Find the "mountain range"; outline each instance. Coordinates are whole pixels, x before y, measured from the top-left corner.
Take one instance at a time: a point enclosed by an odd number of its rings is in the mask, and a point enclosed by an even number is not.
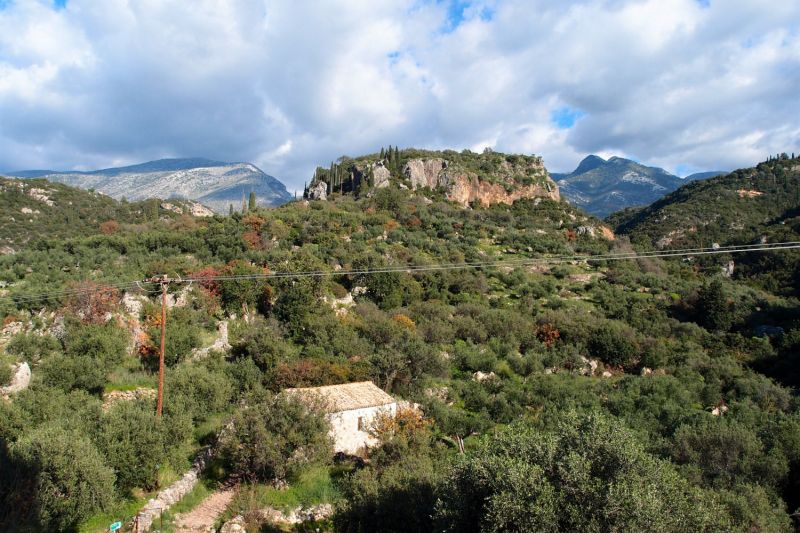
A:
[[[648,205],[685,184],[688,180],[703,179],[725,173],[721,171],[706,172],[690,175],[683,179],[660,168],[646,166],[625,158],[613,157],[607,160],[595,155],[590,155],[583,160],[572,173],[550,173],[551,178],[558,183],[562,195],[575,205],[581,207],[587,212],[601,218],[626,207]]]
[[[132,202],[154,197],[161,198],[177,197],[195,200],[221,213],[227,211],[232,203],[237,210],[241,205],[242,197],[248,197],[251,191],[255,191],[257,203],[264,206],[278,206],[294,198],[282,183],[250,163],[228,163],[199,158],[184,158],[180,159],[163,159],[125,167],[104,169],[87,172],[70,171],[32,170],[13,172],[6,175],[21,178],[45,178],[53,182],[59,182],[85,189],[94,189],[119,200],[124,197]]]

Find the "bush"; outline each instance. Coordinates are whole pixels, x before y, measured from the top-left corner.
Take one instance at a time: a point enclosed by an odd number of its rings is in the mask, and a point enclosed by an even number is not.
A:
[[[668,463],[648,455],[633,435],[620,424],[600,415],[566,417],[554,432],[537,431],[520,425],[513,426],[492,440],[483,440],[477,450],[457,463],[448,476],[449,481],[441,492],[442,502],[439,509],[440,531],[477,532],[504,531],[668,531],[672,532],[729,531],[723,515],[706,493],[689,485]]]
[[[595,333],[589,342],[589,349],[593,357],[601,360],[603,362],[615,366],[619,365],[624,367],[630,365],[633,359],[638,353],[638,349],[636,344],[630,340],[622,336],[619,331],[610,326],[601,326]]]
[[[62,353],[62,345],[58,340],[49,334],[41,335],[23,332],[13,336],[6,347],[6,353],[16,356],[19,361],[36,362],[42,359],[58,353]]]
[[[233,388],[229,376],[222,372],[212,372],[203,366],[185,365],[170,370],[165,374],[164,396],[166,401],[183,403],[185,411],[195,420],[204,420],[216,413],[224,411],[229,404],[233,394]]]
[[[42,381],[46,386],[57,388],[65,392],[81,389],[97,395],[102,394],[105,386],[108,367],[102,359],[96,359],[86,355],[57,355],[46,360],[41,364],[40,369],[43,375]]]
[[[291,364],[298,358],[298,352],[292,344],[282,339],[278,334],[267,327],[264,321],[257,321],[245,332],[240,341],[234,348],[233,353],[238,357],[251,358],[262,371],[271,370],[281,363]]]
[[[43,427],[32,432],[12,447],[12,458],[20,464],[35,485],[33,505],[38,522],[43,529],[62,531],[69,530],[93,513],[104,509],[113,502],[114,488],[114,473],[104,462],[101,456],[89,440],[75,433],[70,433],[58,427]]]
[[[68,332],[65,342],[65,354],[70,357],[79,357],[86,356],[113,365],[120,364],[127,351],[127,344],[129,340],[127,331],[120,327],[114,322],[103,325],[72,325],[68,328]]]
[[[332,443],[328,434],[329,426],[322,412],[286,395],[269,395],[265,401],[239,408],[232,420],[233,428],[221,444],[222,456],[227,458],[230,467],[252,480],[268,481],[285,480],[296,475],[308,465],[326,461],[332,457]]]
[[[188,354],[195,348],[199,348],[201,344],[200,335],[201,328],[197,325],[194,312],[188,309],[174,308],[169,312],[167,319],[167,329],[165,339],[165,366],[172,367],[185,360]],[[160,327],[148,329],[148,334],[159,347],[161,331]],[[150,358],[148,363],[157,368],[158,358]],[[156,351],[156,356],[160,352]]]
[[[4,386],[10,384],[13,377],[12,367],[4,362],[0,360],[0,386]]]
[[[164,463],[165,453],[162,422],[157,419],[151,402],[122,402],[116,403],[102,418],[95,442],[106,458],[107,464],[115,471],[117,487],[123,491],[138,487],[150,490],[157,487],[158,477],[157,465]]]

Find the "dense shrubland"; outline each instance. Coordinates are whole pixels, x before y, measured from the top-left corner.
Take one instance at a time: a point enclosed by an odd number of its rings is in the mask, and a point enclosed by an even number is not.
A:
[[[371,197],[333,194],[330,202],[290,203],[280,208],[206,219],[120,220],[118,232],[78,234],[67,239],[41,238],[15,255],[0,257],[0,274],[11,296],[70,288],[88,280],[96,286],[166,273],[197,278],[182,307],[171,308],[168,316],[166,393],[163,420],[156,420],[151,399],[102,406],[103,392],[153,385],[160,313],[154,301],[145,302],[138,317],[126,316],[116,299],[53,299],[3,305],[4,324],[25,324],[5,345],[5,361],[31,363],[34,377],[31,387],[0,407],[0,521],[27,529],[46,527],[69,530],[94,513],[169,482],[203,444],[218,444],[228,468],[258,482],[293,481],[330,459],[324,420],[280,395],[282,388],[370,380],[399,397],[421,404],[426,417],[384,431],[367,467],[344,476],[337,485],[342,497],[335,523],[341,531],[634,531],[788,531],[800,501],[800,412],[795,394],[800,315],[793,291],[768,291],[759,279],[720,276],[726,258],[696,260],[589,261],[590,255],[639,247],[637,234],[611,241],[576,232],[577,228],[601,223],[565,203],[525,201],[483,209],[465,209],[440,199],[431,204],[407,191],[386,187]],[[352,269],[538,258],[575,256],[562,264],[387,272],[375,275],[336,273]],[[231,352],[194,359],[191,350],[212,345],[219,320],[227,320]],[[322,271],[329,276],[217,281],[215,276]],[[786,276],[771,258],[760,266],[764,275]],[[134,317],[143,327],[137,339],[130,332]]]

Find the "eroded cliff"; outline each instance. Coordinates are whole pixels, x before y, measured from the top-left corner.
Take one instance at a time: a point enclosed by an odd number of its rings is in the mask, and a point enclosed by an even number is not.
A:
[[[409,160],[401,170],[411,183],[412,189],[427,187],[434,189],[441,187],[446,188],[446,196],[449,200],[458,202],[465,206],[479,200],[484,207],[494,203],[503,203],[512,204],[517,200],[524,198],[545,197],[558,201],[560,197],[558,186],[548,175],[540,159],[534,161],[512,162],[504,159],[488,172],[482,175],[442,158]]]

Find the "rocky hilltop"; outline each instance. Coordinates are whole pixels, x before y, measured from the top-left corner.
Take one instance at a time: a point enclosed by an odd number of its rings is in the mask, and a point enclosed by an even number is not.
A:
[[[370,189],[394,186],[413,190],[428,189],[432,192],[442,192],[446,199],[457,202],[465,206],[478,201],[482,206],[499,203],[513,204],[518,199],[539,197],[560,200],[559,187],[548,175],[540,157],[498,153],[490,151],[479,154],[466,150],[459,153],[451,150],[437,152],[409,149],[400,151],[391,149],[379,153],[352,159],[344,157],[340,164],[331,164],[330,169],[318,168],[304,195],[312,199],[326,199],[331,192],[366,192]]]
[[[258,205],[277,206],[293,199],[281,182],[249,163],[227,163],[198,158],[185,159],[165,159],[126,167],[105,169],[88,172],[61,172],[46,170],[22,171],[8,174],[12,176],[23,178],[45,178],[51,181],[64,183],[72,186],[100,191],[118,200],[124,197],[132,202],[154,197],[161,198],[177,197],[195,200],[219,212],[227,212],[231,203],[238,209],[241,205],[242,196],[249,196],[250,190],[255,191]]]

